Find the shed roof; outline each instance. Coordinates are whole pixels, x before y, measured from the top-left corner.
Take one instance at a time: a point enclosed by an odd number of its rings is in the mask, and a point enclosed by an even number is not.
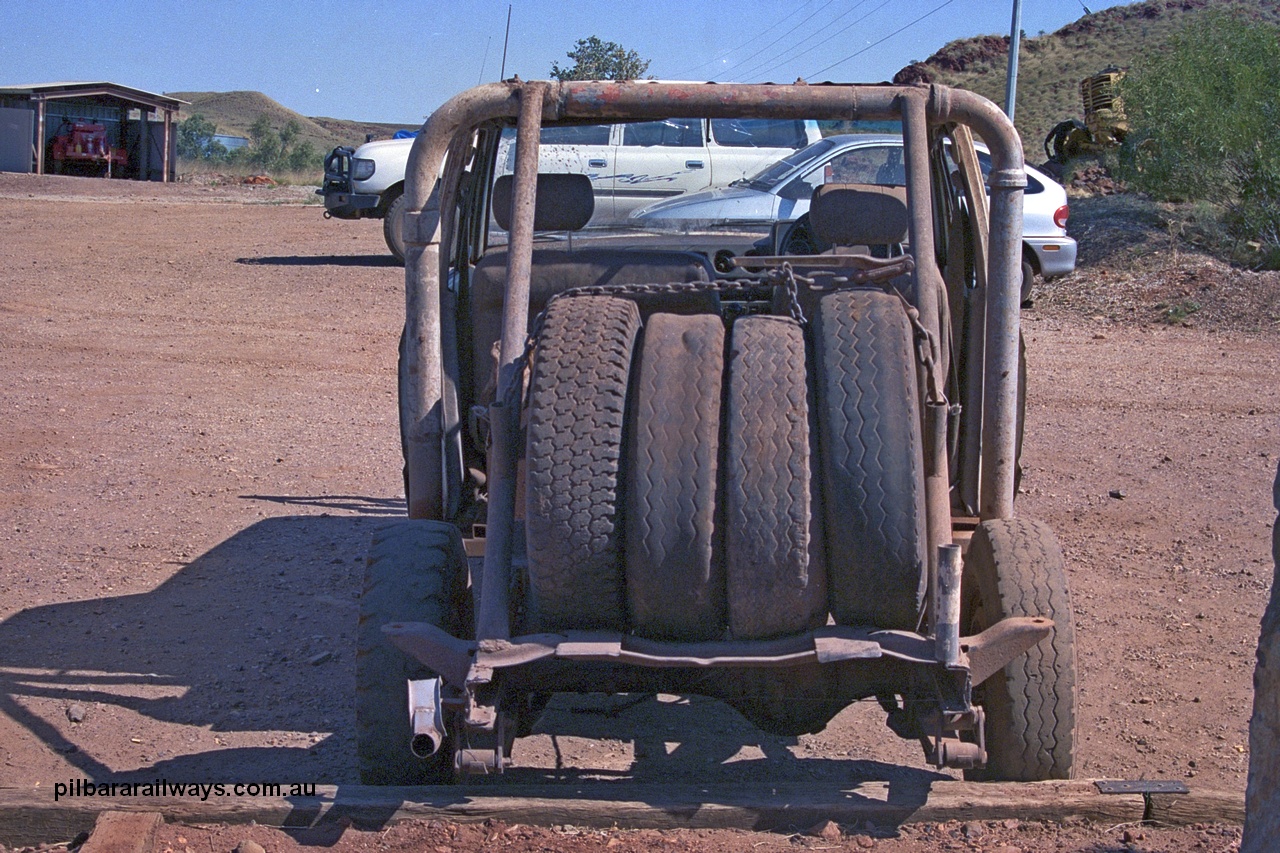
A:
[[[57,82],[17,85],[0,85],[0,95],[20,96],[25,95],[42,100],[55,100],[77,98],[109,97],[126,102],[133,106],[144,107],[155,110],[178,110],[188,102],[175,98],[109,82],[98,81],[94,82]]]

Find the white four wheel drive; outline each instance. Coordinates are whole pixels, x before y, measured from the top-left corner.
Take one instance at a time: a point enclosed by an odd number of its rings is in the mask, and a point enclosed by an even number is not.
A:
[[[632,211],[653,202],[738,181],[821,138],[816,122],[790,119],[677,118],[638,123],[575,125],[542,129],[540,172],[584,174],[589,178],[595,198],[592,227],[625,222]],[[318,192],[324,197],[326,216],[343,219],[377,218],[384,219],[384,237],[391,252],[402,262],[405,248],[397,224],[404,190],[405,170],[414,139],[404,138],[366,142],[358,148],[336,147],[326,158],[324,184]],[[498,159],[500,173],[514,171],[514,135],[508,132]]]

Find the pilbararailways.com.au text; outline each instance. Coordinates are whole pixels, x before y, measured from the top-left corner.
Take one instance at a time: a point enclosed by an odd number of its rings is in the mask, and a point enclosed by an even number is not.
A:
[[[316,784],[238,783],[173,783],[163,779],[146,782],[93,782],[86,779],[74,779],[66,782],[56,782],[53,787],[55,802],[64,797],[143,797],[197,798],[205,802],[211,797],[241,796],[260,797],[316,796]]]

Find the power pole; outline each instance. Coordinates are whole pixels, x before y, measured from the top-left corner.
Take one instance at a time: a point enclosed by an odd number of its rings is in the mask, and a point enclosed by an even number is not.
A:
[[[1005,110],[1010,120],[1014,120],[1016,94],[1021,27],[1021,0],[1013,0],[1013,8],[1009,52],[1006,93],[1005,98]]]

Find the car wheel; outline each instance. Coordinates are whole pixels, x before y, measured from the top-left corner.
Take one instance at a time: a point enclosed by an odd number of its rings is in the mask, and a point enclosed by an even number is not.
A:
[[[405,246],[401,224],[401,218],[406,204],[404,194],[401,192],[396,194],[387,206],[383,222],[384,239],[388,248],[399,263],[403,264],[405,260]]]
[[[365,585],[360,599],[356,660],[356,730],[359,770],[362,783],[373,785],[451,784],[455,778],[453,737],[448,735],[439,750],[429,758],[419,759],[410,750],[412,733],[408,710],[407,681],[434,677],[432,672],[390,644],[380,629],[391,622],[427,622],[456,635],[469,635],[470,602],[466,587],[466,559],[458,529],[441,521],[407,520],[390,524],[374,534],[366,560]]]
[[[970,637],[1008,617],[1042,616],[1053,620],[1052,634],[973,689],[973,703],[984,707],[987,763],[984,769],[965,771],[966,778],[979,781],[1038,781],[1070,778],[1074,754],[1076,684],[1073,617],[1061,549],[1051,529],[1041,522],[1023,519],[986,520],[976,529],[965,557],[962,578],[961,633]]]

